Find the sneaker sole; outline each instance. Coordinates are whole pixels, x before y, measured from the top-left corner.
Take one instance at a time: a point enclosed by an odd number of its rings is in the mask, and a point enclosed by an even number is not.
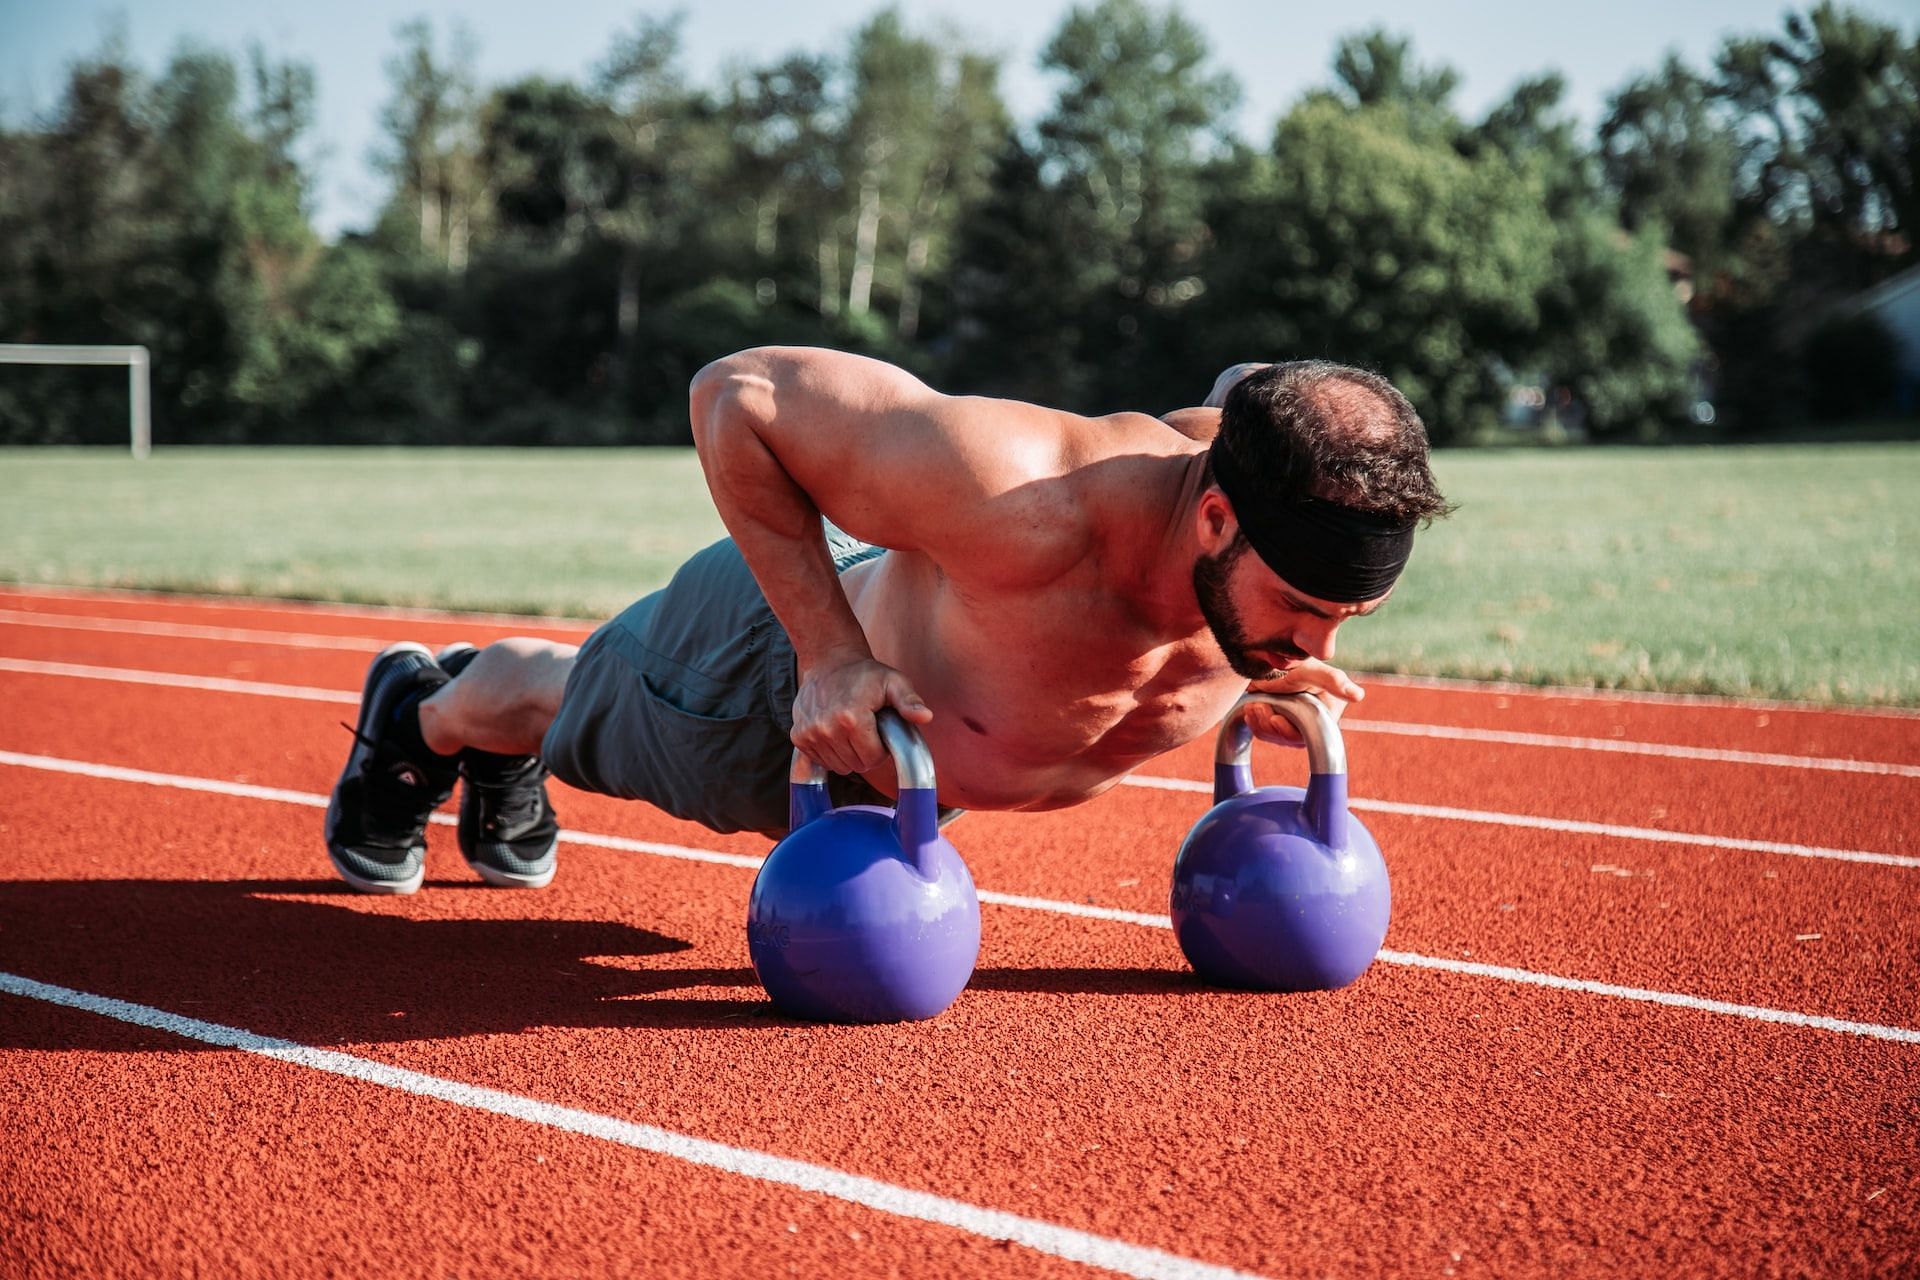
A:
[[[484,881],[492,886],[504,888],[537,889],[546,887],[553,879],[557,871],[557,863],[547,868],[544,872],[533,875],[519,875],[473,861],[467,861],[469,868]]]
[[[364,740],[371,736],[366,720],[376,674],[389,656],[411,652],[431,660],[433,655],[425,646],[414,642],[399,642],[384,649],[370,665],[363,686],[354,747],[330,798],[324,826],[329,861],[341,878],[359,891],[377,894],[404,895],[416,892],[424,882],[424,867],[405,880],[377,881],[369,880],[344,867],[332,848],[338,821],[338,795],[341,786],[373,751]]]

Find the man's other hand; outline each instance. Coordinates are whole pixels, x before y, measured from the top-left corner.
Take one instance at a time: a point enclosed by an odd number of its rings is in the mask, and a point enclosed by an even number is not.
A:
[[[1328,708],[1337,723],[1347,705],[1364,699],[1365,691],[1342,670],[1316,659],[1307,659],[1272,680],[1253,682],[1250,691],[1275,694],[1307,693],[1314,696]],[[1246,722],[1256,737],[1264,741],[1301,748],[1304,743],[1299,733],[1283,715],[1267,707],[1255,706],[1249,710]]]
[[[794,721],[791,738],[796,748],[825,769],[838,774],[860,774],[882,766],[890,757],[879,735],[876,717],[880,708],[893,707],[909,724],[925,725],[934,715],[900,672],[867,656],[817,668],[803,678],[794,705]]]

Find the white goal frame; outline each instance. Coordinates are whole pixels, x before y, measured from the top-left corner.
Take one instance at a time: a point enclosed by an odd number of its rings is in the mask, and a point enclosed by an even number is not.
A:
[[[132,457],[145,460],[151,452],[150,354],[145,346],[96,345],[19,344],[0,343],[0,364],[81,365],[95,366],[125,364],[129,370],[130,440]]]

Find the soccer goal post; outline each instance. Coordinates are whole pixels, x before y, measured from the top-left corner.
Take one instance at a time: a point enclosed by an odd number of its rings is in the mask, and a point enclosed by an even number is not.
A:
[[[83,365],[124,365],[128,366],[131,453],[137,459],[145,459],[151,451],[149,352],[145,346],[25,344],[0,344],[0,364]]]

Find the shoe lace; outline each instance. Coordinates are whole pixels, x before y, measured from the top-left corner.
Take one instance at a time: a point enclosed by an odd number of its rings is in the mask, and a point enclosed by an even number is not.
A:
[[[422,830],[431,811],[434,794],[429,772],[410,759],[395,752],[392,746],[369,737],[345,722],[339,722],[357,741],[375,753],[373,759],[380,767],[364,771],[364,808],[371,821],[368,825],[412,834]],[[409,782],[404,772],[409,770],[417,781]]]
[[[518,785],[514,786],[482,786],[478,788],[485,797],[485,825],[491,832],[514,831],[531,824],[540,814],[540,795],[538,786]]]

